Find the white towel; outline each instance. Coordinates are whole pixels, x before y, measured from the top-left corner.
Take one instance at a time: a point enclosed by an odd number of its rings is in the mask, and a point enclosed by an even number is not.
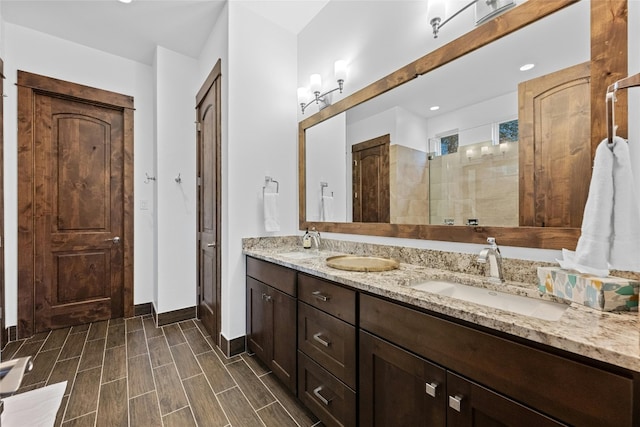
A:
[[[333,201],[333,197],[331,196],[322,196],[321,203],[321,221],[332,221]]]
[[[602,141],[597,148],[587,202],[585,207],[580,237],[575,252],[563,250],[563,260],[558,260],[562,268],[574,269],[580,272],[602,276],[607,276],[610,268],[640,271],[640,225],[637,221],[640,217],[640,208],[635,194],[627,144],[625,140],[615,136],[613,149],[609,148],[607,140]]]
[[[280,227],[278,211],[278,193],[264,193],[263,201],[264,207],[264,222],[266,232],[271,232],[280,231]]]

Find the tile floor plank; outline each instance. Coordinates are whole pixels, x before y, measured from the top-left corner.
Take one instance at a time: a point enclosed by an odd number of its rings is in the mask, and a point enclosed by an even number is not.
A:
[[[106,339],[106,336],[108,328],[108,321],[101,321],[92,323],[87,337],[87,341],[91,341],[99,339]]]
[[[53,369],[60,352],[60,348],[52,350],[39,352],[33,360],[33,367],[32,371],[24,375],[21,387],[27,386],[42,382],[46,382]]]
[[[110,323],[107,334],[107,343],[106,348],[118,347],[126,344],[125,326],[122,324],[111,325]]]
[[[161,415],[165,415],[175,411],[188,405],[187,399],[183,390],[181,380],[174,364],[167,364],[153,370],[159,402]]]
[[[104,363],[103,367],[102,382],[104,383],[116,380],[122,378],[126,378],[127,374],[127,370],[126,347],[124,346],[110,348],[105,350]]]
[[[261,376],[270,372],[270,369],[254,355],[249,355],[248,353],[244,353],[239,356],[247,363],[247,364],[253,371],[257,376]]]
[[[97,417],[96,423],[96,427],[101,427],[126,426],[128,422],[128,410],[127,387],[127,382],[126,377],[118,380],[107,383],[101,386]]]
[[[127,339],[127,352],[128,358],[130,358],[144,354],[148,353],[144,329],[140,329],[133,332],[127,334],[126,341]]]
[[[218,397],[223,408],[233,426],[237,426],[250,427],[257,426],[264,427],[260,419],[247,400],[244,394],[236,387],[219,394]]]
[[[195,358],[192,351],[187,343],[183,343],[169,348],[175,360],[180,360],[180,364],[176,365],[182,380],[202,373],[200,367]]]
[[[6,344],[3,350],[2,348],[1,355],[1,360],[10,360],[22,345],[24,341],[12,341],[7,343]]]
[[[276,398],[291,415],[301,427],[314,425],[320,420],[314,415],[298,401],[296,397],[286,389],[273,373],[260,377],[261,380]]]
[[[125,319],[126,328],[126,332],[129,333],[143,329],[142,318],[140,317],[135,317],[131,318]]]
[[[62,424],[64,413],[65,412],[69,396],[65,395],[62,400],[61,404],[57,412],[55,421],[54,426],[57,427],[61,426]]]
[[[176,324],[170,324],[162,327],[168,343],[170,347],[187,342],[184,336],[182,333],[182,329]]]
[[[95,424],[96,412],[94,412],[72,420],[66,421],[61,425],[64,427],[93,427]]]
[[[164,336],[163,331],[161,328],[157,328],[155,325],[154,319],[151,317],[147,317],[143,319],[143,324],[147,339],[154,338],[152,337]]]
[[[236,383],[215,353],[210,351],[199,355],[198,354],[197,359],[201,366],[214,392],[217,393],[236,386]]]
[[[169,363],[173,363],[173,359],[164,335],[156,337],[147,340],[152,366],[155,368]]]
[[[162,425],[156,393],[155,391],[139,396],[135,397],[129,400],[130,414],[130,427],[157,427]]]
[[[96,367],[99,367],[103,365],[103,358],[105,350],[105,345],[106,341],[104,338],[91,341],[86,341],[84,350],[82,353],[82,357],[78,369],[80,371]]]
[[[183,334],[184,334],[194,354],[196,355],[213,350],[202,334],[200,333],[199,329],[195,327],[189,329],[183,330]]]
[[[282,406],[278,401],[257,411],[258,416],[262,419],[263,423],[268,427],[298,427],[298,425]]]
[[[58,348],[62,348],[69,334],[71,328],[66,328],[62,329],[52,330],[47,338],[45,343],[41,351],[44,351]]]
[[[84,332],[85,333],[89,330],[90,324],[91,323],[87,324],[84,324],[72,326],[70,333],[71,334],[82,333]]]
[[[203,375],[199,375],[182,381],[193,412],[194,418],[200,426],[214,427],[217,426],[226,426],[229,422],[209,385]]]
[[[80,359],[80,357],[63,360],[56,363],[50,376],[47,382],[47,385],[51,385],[60,382],[67,381],[67,385],[65,393],[65,396],[71,393]]]
[[[130,398],[145,394],[155,390],[155,386],[149,359],[147,355],[142,355],[128,359],[128,374],[129,396]]]
[[[243,360],[240,361],[226,366],[227,368],[234,379],[253,407],[253,408],[258,409],[276,401],[274,397],[260,380],[253,372]]]
[[[31,356],[35,356],[43,345],[43,341],[38,341],[36,342],[24,342],[15,353],[11,358],[17,358]]]
[[[81,332],[69,335],[63,347],[58,360],[63,360],[80,356],[83,350],[86,338],[87,332],[86,330]]]
[[[101,368],[94,368],[92,369],[80,372],[76,375],[75,383],[71,392],[65,417],[65,422],[84,415],[97,411],[97,403],[99,391]]]
[[[178,324],[183,331],[193,328],[197,327],[196,326],[194,322],[195,319],[188,319],[190,320],[183,321],[178,323]]]
[[[190,408],[186,407],[167,415],[163,417],[163,423],[164,427],[196,427],[196,423]]]

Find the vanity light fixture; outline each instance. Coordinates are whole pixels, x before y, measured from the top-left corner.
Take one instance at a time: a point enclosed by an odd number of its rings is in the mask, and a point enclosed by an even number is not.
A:
[[[535,64],[531,63],[530,63],[522,65],[519,69],[521,71],[527,71],[533,69],[535,66]]]
[[[338,90],[342,94],[344,82],[346,80],[347,68],[345,60],[337,60],[334,65],[334,73],[335,79],[339,85],[335,88],[322,93],[322,79],[320,74],[312,74],[310,77],[310,89],[303,87],[298,88],[297,92],[298,96],[298,101],[301,107],[302,113],[304,114],[306,108],[315,102],[322,109],[330,105],[330,100],[326,96]]]
[[[447,15],[446,10],[446,0],[429,0],[427,16],[432,27],[434,38],[438,37],[439,30],[448,22],[468,8],[475,5],[475,23],[479,24],[486,21],[492,17],[515,5],[515,0],[473,0],[444,20],[443,17]]]

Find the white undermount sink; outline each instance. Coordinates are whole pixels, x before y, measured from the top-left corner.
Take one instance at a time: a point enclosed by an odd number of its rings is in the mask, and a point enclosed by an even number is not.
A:
[[[309,252],[294,251],[292,252],[281,253],[278,255],[288,258],[301,260],[302,259],[308,259],[315,258],[319,255],[317,253]]]
[[[462,284],[453,282],[433,280],[419,283],[411,286],[411,288],[487,306],[544,320],[558,321],[569,305],[560,303],[506,293]]]

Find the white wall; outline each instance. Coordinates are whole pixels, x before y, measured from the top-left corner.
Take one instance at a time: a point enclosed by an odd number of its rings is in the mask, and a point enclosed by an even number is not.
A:
[[[9,97],[5,99],[4,167],[5,171],[4,193],[5,201],[5,263],[6,326],[15,325],[17,320],[17,132],[17,91],[15,86],[18,69],[133,96],[135,104],[134,153],[135,228],[134,273],[134,303],[151,302],[153,289],[153,219],[150,213],[139,211],[139,199],[153,200],[153,186],[143,184],[144,171],[153,171],[153,135],[152,131],[153,117],[153,76],[151,67],[5,22],[4,26],[5,66],[5,91]]]
[[[155,107],[156,159],[156,180],[154,184],[157,191],[156,203],[157,207],[157,265],[157,289],[156,312],[162,313],[197,305],[197,267],[196,232],[197,204],[196,157],[195,96],[199,88],[197,81],[198,64],[196,60],[159,46],[156,49],[155,61],[156,101]],[[179,175],[181,182],[175,182]]]
[[[222,77],[228,87],[226,128],[227,134],[223,155],[223,173],[224,179],[223,200],[222,285],[222,334],[228,339],[245,336],[245,265],[241,242],[242,237],[269,235],[289,235],[297,233],[297,133],[296,112],[298,108],[296,88],[296,39],[295,35],[260,16],[239,2],[228,2],[228,73]],[[281,231],[276,233],[265,233],[262,212],[262,187],[267,174],[280,182],[280,195],[279,200]]]

